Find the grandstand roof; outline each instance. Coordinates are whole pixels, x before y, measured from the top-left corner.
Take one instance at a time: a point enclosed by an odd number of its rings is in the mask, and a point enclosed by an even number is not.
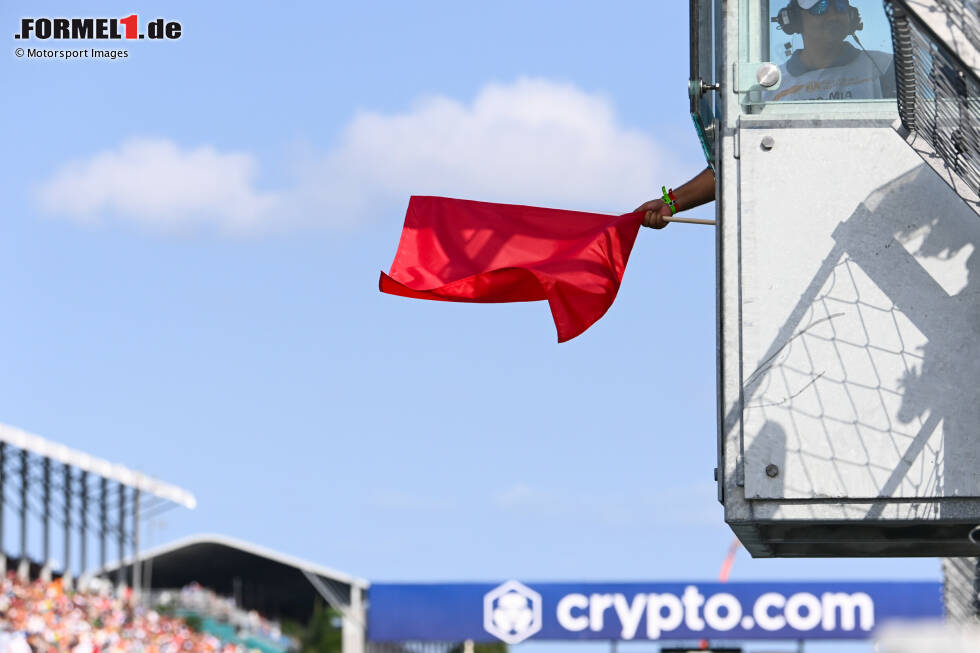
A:
[[[163,482],[117,464],[100,459],[13,427],[0,424],[0,440],[18,448],[94,474],[153,495],[191,509],[196,508],[196,499],[189,491]]]
[[[287,618],[305,624],[312,614],[315,603],[322,596],[313,583],[319,581],[333,598],[343,604],[349,604],[351,586],[366,590],[370,582],[330,568],[234,538],[213,534],[199,534],[144,551],[140,556],[147,570],[152,569],[152,589],[180,588],[195,581],[223,596],[235,597],[242,608],[256,610],[265,616],[278,619]],[[127,574],[131,573],[132,558],[125,561]],[[115,571],[117,564],[108,566],[107,571]]]

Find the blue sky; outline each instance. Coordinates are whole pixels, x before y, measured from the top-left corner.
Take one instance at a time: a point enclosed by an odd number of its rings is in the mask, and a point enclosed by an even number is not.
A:
[[[715,342],[714,235],[711,227],[680,225],[639,235],[619,296],[607,315],[581,337],[559,347],[545,303],[481,306],[407,300],[377,293],[377,275],[391,263],[409,194],[436,194],[622,213],[698,172],[704,164],[687,110],[687,2],[387,3],[85,3],[31,2],[0,7],[9,48],[0,65],[8,91],[0,96],[0,127],[7,154],[0,179],[5,208],[0,230],[0,297],[7,311],[0,325],[6,372],[0,379],[0,421],[147,473],[195,492],[198,510],[170,512],[151,537],[157,543],[197,532],[222,532],[374,580],[629,580],[714,579],[732,536],[715,497]],[[132,13],[182,22],[179,41],[111,44],[129,50],[125,60],[38,60],[13,56],[21,16],[124,16]],[[937,560],[753,560],[741,552],[731,579],[938,579]],[[690,215],[713,217],[712,205]]]

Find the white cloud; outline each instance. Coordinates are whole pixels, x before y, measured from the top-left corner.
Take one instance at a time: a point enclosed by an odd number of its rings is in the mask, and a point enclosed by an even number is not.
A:
[[[403,199],[412,194],[434,194],[485,200],[627,211],[649,195],[662,157],[650,139],[640,132],[627,130],[618,125],[611,102],[573,87],[548,81],[524,79],[510,85],[490,84],[483,88],[469,106],[441,96],[420,100],[410,112],[396,116],[367,112],[357,115],[344,131],[340,146],[326,157],[318,171],[331,193],[358,208],[380,193]]]
[[[98,223],[109,217],[143,223],[166,229],[213,224],[226,231],[249,231],[270,218],[274,208],[282,202],[275,194],[257,190],[254,184],[258,165],[253,156],[242,153],[222,153],[209,146],[183,150],[170,141],[158,139],[134,139],[126,142],[116,149],[102,152],[86,160],[70,162],[39,188],[38,197],[41,206],[45,211],[85,222]]]
[[[619,126],[611,102],[570,85],[525,78],[511,84],[487,84],[469,104],[438,95],[419,100],[407,113],[358,112],[343,130],[336,147],[318,159],[301,165],[295,184],[275,192],[260,190],[256,184],[257,163],[250,154],[222,153],[208,146],[185,150],[166,140],[136,140],[66,166],[40,187],[39,202],[48,212],[90,222],[108,217],[166,228],[212,225],[226,231],[248,231],[301,222],[332,225],[353,224],[391,205],[403,205],[411,194],[434,194],[475,199],[616,212],[629,210],[650,196],[664,157],[648,136]]]

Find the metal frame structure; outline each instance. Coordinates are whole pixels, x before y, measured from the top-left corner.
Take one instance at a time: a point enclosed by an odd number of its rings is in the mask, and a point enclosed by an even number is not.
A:
[[[32,567],[37,566],[37,576],[48,580],[54,572],[52,558],[52,521],[59,518],[63,551],[59,572],[66,583],[70,584],[77,570],[77,576],[100,575],[106,567],[107,539],[115,536],[119,558],[139,559],[139,523],[177,506],[193,509],[197,501],[189,491],[12,427],[0,424],[0,571],[7,572],[6,516],[9,512],[17,516],[19,523],[18,546],[16,553],[18,575],[25,579],[32,575]],[[40,529],[40,551],[30,551],[31,516],[36,518],[36,527]],[[99,565],[90,565],[88,541],[92,535],[99,541]],[[135,566],[134,587],[139,588],[139,565]],[[110,522],[110,511],[117,511],[117,520]],[[98,505],[98,514],[92,515],[90,505]],[[120,570],[116,580],[121,584],[124,577]],[[78,542],[78,554],[74,555],[73,542]]]
[[[718,233],[719,460],[716,475],[726,520],[752,556],[795,557],[892,556],[977,556],[978,544],[968,536],[980,522],[976,394],[980,369],[975,364],[976,258],[966,258],[980,246],[974,206],[910,148],[900,130],[896,102],[885,100],[768,102],[760,81],[771,64],[766,43],[769,16],[761,0],[698,0],[702,21],[714,17],[714,85],[702,65],[699,80],[692,79],[692,93],[715,92],[716,120],[702,110],[716,173]],[[952,48],[962,62],[970,38]],[[692,20],[692,31],[709,32]],[[942,0],[943,7],[965,3]]]

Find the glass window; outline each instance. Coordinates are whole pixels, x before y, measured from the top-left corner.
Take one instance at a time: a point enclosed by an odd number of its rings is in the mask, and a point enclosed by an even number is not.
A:
[[[717,82],[715,52],[721,52],[719,31],[721,4],[720,0],[696,0],[692,3],[691,24],[691,65],[690,78],[692,82],[691,95],[691,114],[702,145],[707,162],[713,166],[719,107],[715,93],[703,89]]]
[[[880,0],[757,0],[743,16],[754,18],[748,25],[749,33],[748,53],[756,53],[759,58],[743,56],[747,69],[741,76],[746,79],[747,103],[887,100],[896,96],[890,25]],[[770,62],[779,67],[779,85],[769,90],[757,85],[749,92],[747,86],[755,80],[745,75],[753,73],[752,65]]]

